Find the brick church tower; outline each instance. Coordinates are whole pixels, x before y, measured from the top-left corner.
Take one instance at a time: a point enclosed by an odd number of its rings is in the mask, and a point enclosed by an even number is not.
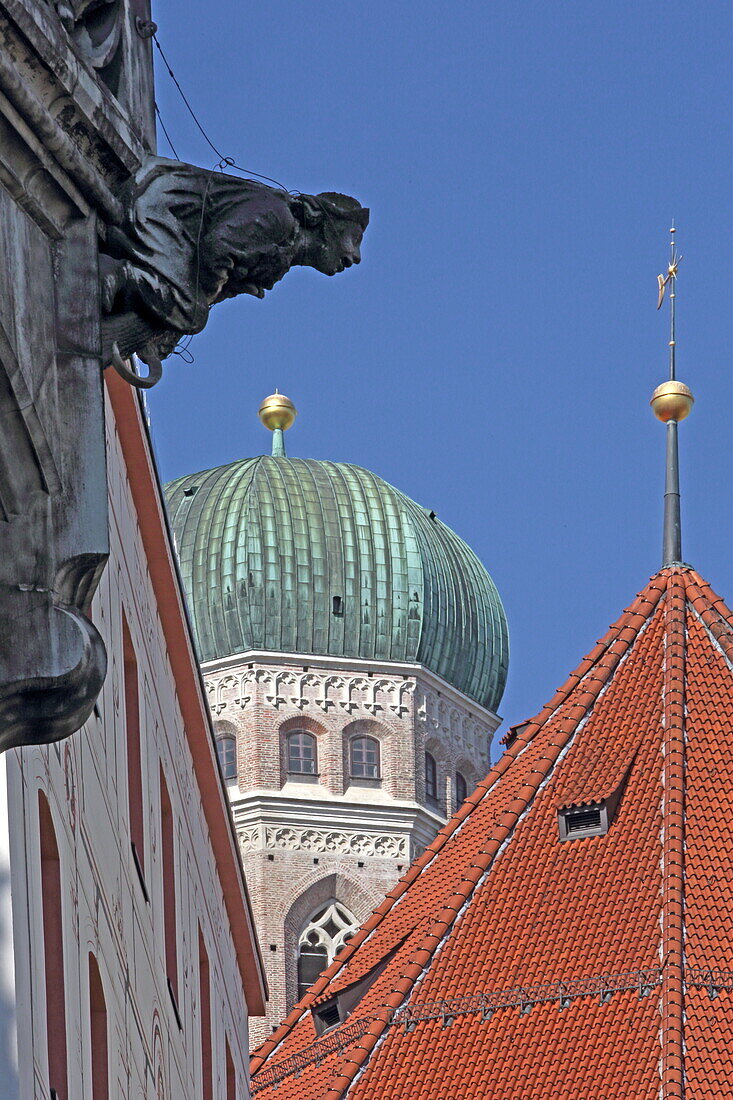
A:
[[[167,487],[167,500],[212,713],[269,982],[269,1020],[252,1022],[252,1045],[264,1039],[377,904],[488,769],[490,746],[508,668],[508,633],[502,604],[491,578],[468,546],[436,517],[372,473],[351,464],[286,458],[282,435],[296,414],[288,399],[277,394],[263,402],[260,417],[273,432],[273,453],[180,478]]]

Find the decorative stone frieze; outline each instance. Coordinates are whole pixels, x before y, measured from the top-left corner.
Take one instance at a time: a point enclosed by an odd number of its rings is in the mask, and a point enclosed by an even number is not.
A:
[[[301,850],[316,852],[388,858],[407,858],[409,851],[409,838],[405,836],[323,829],[267,826],[265,830],[264,846],[268,848],[281,848],[292,851]]]
[[[410,712],[410,699],[416,688],[414,679],[395,677],[368,677],[360,675],[346,675],[327,672],[297,672],[289,669],[260,667],[249,669],[237,676],[230,674],[207,678],[206,682],[212,710],[217,716],[230,706],[244,710],[256,704],[267,705],[277,710],[286,707],[301,709],[314,708],[326,714],[343,710],[348,716],[361,709],[374,717],[387,716],[405,717]]]
[[[243,855],[265,849],[276,849],[338,855],[407,860],[411,855],[410,838],[405,835],[335,829],[302,828],[289,826],[264,826],[257,825],[238,829],[239,845]]]

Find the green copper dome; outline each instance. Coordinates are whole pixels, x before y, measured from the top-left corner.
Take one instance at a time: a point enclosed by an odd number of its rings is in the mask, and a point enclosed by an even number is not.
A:
[[[207,661],[250,650],[260,650],[420,663],[487,708],[496,711],[505,685],[508,661],[508,631],[502,603],[492,580],[471,549],[433,515],[369,471],[350,464],[261,456],[178,479],[166,486],[167,501],[201,661]]]

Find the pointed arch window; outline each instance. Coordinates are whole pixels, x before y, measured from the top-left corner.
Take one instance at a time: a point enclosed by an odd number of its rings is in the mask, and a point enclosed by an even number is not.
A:
[[[427,800],[438,801],[438,792],[437,769],[436,761],[434,757],[430,752],[425,752],[425,788]]]
[[[354,915],[344,906],[334,900],[323,907],[312,917],[300,934],[298,946],[298,999],[300,999],[325,967],[329,965],[339,950],[351,937],[357,929],[358,923]]]
[[[350,775],[354,778],[376,779],[380,778],[380,746],[377,739],[369,736],[356,736],[351,738],[349,746],[350,752]]]
[[[301,730],[289,733],[286,740],[287,752],[287,769],[289,774],[316,776],[317,755],[316,738],[313,734]]]

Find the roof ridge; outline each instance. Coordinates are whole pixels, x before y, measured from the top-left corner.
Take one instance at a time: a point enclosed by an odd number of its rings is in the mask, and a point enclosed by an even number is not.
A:
[[[733,613],[722,598],[712,589],[711,585],[692,569],[685,579],[685,590],[687,599],[729,661],[733,662]]]
[[[650,619],[667,588],[667,576],[659,583],[660,574],[656,574],[582,661],[549,701],[529,723],[458,810],[441,829],[431,843],[393,887],[351,940],[345,946],[268,1039],[252,1054],[250,1065],[253,1075],[280,1045],[295,1025],[359,948],[376,929],[409,888],[507,772],[510,766],[556,712],[593,671],[606,671],[604,677],[594,677],[595,684],[577,719],[563,719],[563,724],[571,723],[568,736],[593,703],[646,622]],[[494,852],[458,908],[470,897],[494,857]],[[613,648],[621,639],[623,648],[616,658]],[[331,1100],[343,1094],[331,1091],[328,1095]],[[429,931],[422,941],[432,936]],[[547,776],[544,771],[539,783]],[[471,869],[474,873],[477,868],[475,863]],[[429,951],[426,960],[433,956]],[[606,668],[610,659],[612,667]]]
[[[685,732],[686,716],[685,693],[686,666],[686,581],[680,574],[670,577],[667,602],[664,613],[663,708],[663,764],[662,843],[662,958],[668,977],[662,992],[661,1011],[661,1088],[665,1098],[683,1100],[685,1090],[684,1077],[684,999],[683,978],[684,956],[685,777],[686,759]]]

